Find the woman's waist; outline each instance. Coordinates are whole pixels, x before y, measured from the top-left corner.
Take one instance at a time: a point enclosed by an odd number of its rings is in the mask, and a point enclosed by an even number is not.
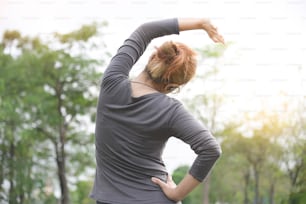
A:
[[[97,168],[102,171],[109,176],[116,177],[127,181],[129,180],[138,183],[151,184],[151,178],[154,177],[160,178],[161,180],[166,181],[168,173],[163,163],[148,161],[146,163],[134,161],[132,161],[128,158],[124,159],[112,158],[113,159],[103,157],[97,161]]]

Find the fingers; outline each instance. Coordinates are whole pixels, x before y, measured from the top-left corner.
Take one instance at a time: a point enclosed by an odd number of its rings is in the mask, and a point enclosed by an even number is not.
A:
[[[217,43],[218,42],[224,44],[224,39],[222,35],[221,37],[221,35],[217,33],[215,34],[210,35],[210,37],[213,41]]]
[[[167,182],[173,182],[172,177],[173,176],[169,175],[167,177]]]
[[[219,42],[223,44],[224,44],[224,39],[221,35],[217,35],[213,37],[213,41],[215,42]]]
[[[151,178],[152,182],[156,184],[161,188],[164,193],[169,199],[174,201],[178,201],[175,189],[176,187],[176,186],[172,180],[171,176],[168,176],[167,179],[167,183],[166,183],[159,179],[155,177],[153,177]]]
[[[224,40],[223,36],[218,33],[218,28],[212,25],[211,24],[208,30],[207,28],[207,31],[209,35],[209,36],[213,41],[217,43],[218,42],[224,44]]]
[[[160,186],[162,189],[167,187],[168,188],[175,188],[176,186],[176,185],[173,181],[171,175],[168,175],[166,184],[164,181],[163,181],[155,177],[153,177],[151,178],[152,182]]]
[[[153,183],[154,183],[160,186],[161,188],[165,185],[167,184],[165,183],[159,179],[155,177],[152,177],[151,179]]]
[[[215,32],[212,36],[212,40],[215,42],[219,42],[224,44],[224,40],[223,36],[216,32],[216,34]]]

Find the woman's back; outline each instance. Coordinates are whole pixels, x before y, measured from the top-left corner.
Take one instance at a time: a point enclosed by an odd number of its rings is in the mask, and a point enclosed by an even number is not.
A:
[[[97,114],[96,138],[97,164],[99,170],[96,174],[100,174],[100,179],[103,184],[99,186],[99,190],[98,195],[102,193],[101,197],[109,197],[113,192],[116,196],[110,201],[115,202],[135,203],[137,199],[139,203],[174,203],[165,197],[158,186],[151,182],[151,177],[154,176],[166,181],[167,173],[165,166],[161,158],[162,152],[166,142],[171,135],[171,130],[169,125],[171,114],[176,108],[180,106],[179,102],[161,93],[153,93],[144,95],[136,98],[131,96],[130,81],[126,80],[117,86],[113,92],[120,93],[120,100],[126,101],[126,104],[116,104],[116,97],[103,92],[101,92],[99,104],[99,110],[103,110]],[[110,181],[106,178],[112,178]]]

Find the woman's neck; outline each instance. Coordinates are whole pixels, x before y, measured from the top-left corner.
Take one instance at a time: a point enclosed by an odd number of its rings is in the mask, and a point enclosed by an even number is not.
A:
[[[163,91],[164,89],[164,84],[158,84],[153,81],[148,75],[148,74],[145,70],[143,71],[134,79],[131,81],[138,82],[144,84],[149,87],[150,87],[159,92],[167,94],[168,92]]]
[[[158,87],[149,77],[145,71],[141,72],[134,80],[133,78],[133,81],[141,83],[146,85],[147,86],[152,88],[156,90],[157,91],[159,91]]]

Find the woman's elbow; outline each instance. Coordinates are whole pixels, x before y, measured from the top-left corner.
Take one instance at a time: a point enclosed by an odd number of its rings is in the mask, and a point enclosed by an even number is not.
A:
[[[220,145],[219,146],[219,143],[215,149],[215,154],[218,159],[222,154],[222,150]]]
[[[222,150],[220,144],[216,142],[214,142],[214,143],[210,145],[209,150],[211,156],[217,159],[221,156],[222,152]]]

